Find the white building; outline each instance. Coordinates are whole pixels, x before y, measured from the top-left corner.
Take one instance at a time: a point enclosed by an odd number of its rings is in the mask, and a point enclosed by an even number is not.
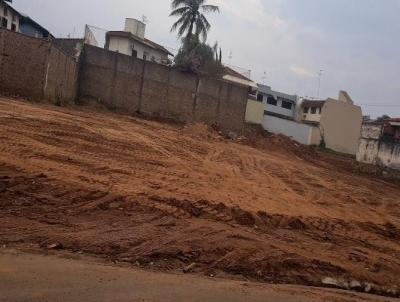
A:
[[[152,41],[145,38],[145,32],[146,26],[143,22],[133,19],[127,18],[125,25],[125,31],[109,31],[106,35],[106,43],[105,48],[109,50],[121,53],[130,56],[134,56],[138,58],[163,64],[168,64],[169,61],[168,56],[172,54],[162,46]]]
[[[31,37],[40,38],[51,38],[53,37],[48,30],[43,27],[28,16],[24,14],[17,11],[4,0],[0,0],[0,28],[1,28],[21,33]]]
[[[3,0],[0,0],[0,28],[2,28],[14,31],[19,32],[19,21],[22,15],[15,10]]]
[[[269,115],[286,118],[295,119],[297,102],[298,97],[295,95],[291,95],[284,93],[272,90],[269,86],[259,84],[258,89],[257,100],[263,103],[264,107],[264,114]]]

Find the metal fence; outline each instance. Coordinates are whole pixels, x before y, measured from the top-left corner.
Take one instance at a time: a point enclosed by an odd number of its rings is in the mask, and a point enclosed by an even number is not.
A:
[[[85,28],[84,40],[86,44],[103,48],[105,47],[106,39],[106,34],[108,30],[94,26],[90,25],[86,25]]]

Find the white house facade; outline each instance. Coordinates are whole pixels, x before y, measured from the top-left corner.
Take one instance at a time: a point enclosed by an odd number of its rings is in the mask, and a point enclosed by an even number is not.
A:
[[[145,25],[143,22],[133,19],[126,19],[125,31],[109,31],[106,35],[106,43],[105,47],[106,49],[142,59],[155,62],[162,64],[167,64],[169,55],[173,55],[169,51],[162,46],[152,41],[145,38]]]

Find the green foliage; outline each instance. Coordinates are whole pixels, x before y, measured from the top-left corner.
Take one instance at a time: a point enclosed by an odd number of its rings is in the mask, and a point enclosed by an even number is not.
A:
[[[173,0],[171,5],[172,11],[170,16],[179,17],[179,19],[172,25],[171,31],[178,30],[178,37],[182,37],[186,32],[186,38],[189,38],[194,35],[198,37],[202,37],[204,42],[206,41],[207,35],[211,27],[211,25],[205,16],[205,13],[215,12],[219,12],[219,7],[214,5],[207,5],[205,0]]]
[[[390,119],[390,116],[385,114],[383,115],[382,116],[377,118],[377,121],[381,121],[379,122],[384,121]]]
[[[183,70],[192,72],[197,73],[205,73],[214,76],[219,76],[222,71],[222,52],[221,48],[219,48],[217,43],[212,47],[204,42],[201,42],[195,34],[189,38],[182,38],[182,45],[175,59],[175,65]]]

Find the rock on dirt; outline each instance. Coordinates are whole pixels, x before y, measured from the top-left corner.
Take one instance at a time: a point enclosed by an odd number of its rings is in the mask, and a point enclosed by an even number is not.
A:
[[[185,273],[189,273],[195,268],[197,264],[195,263],[191,263],[191,264],[183,268],[183,272]]]
[[[52,250],[59,250],[63,248],[63,245],[61,243],[57,242],[58,243],[53,243],[46,245],[46,248]]]

